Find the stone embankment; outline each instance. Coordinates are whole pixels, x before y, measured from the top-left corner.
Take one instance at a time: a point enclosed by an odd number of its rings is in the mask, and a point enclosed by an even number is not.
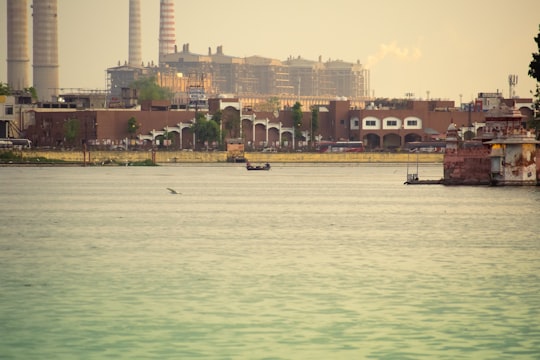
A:
[[[71,163],[101,164],[114,162],[121,163],[143,162],[154,159],[157,164],[174,163],[222,163],[227,162],[227,152],[161,151],[154,152],[150,151],[88,151],[84,153],[80,151],[50,151],[26,150],[19,153],[23,158],[42,158],[54,160],[60,160]],[[398,153],[305,153],[301,152],[293,153],[277,153],[245,152],[245,158],[251,162],[290,163],[405,163],[409,162],[432,163],[443,163],[443,153],[422,153],[418,154]]]

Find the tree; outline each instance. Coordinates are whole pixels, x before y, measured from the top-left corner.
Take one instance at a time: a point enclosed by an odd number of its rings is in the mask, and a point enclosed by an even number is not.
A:
[[[135,117],[132,117],[128,119],[128,125],[127,130],[131,137],[133,138],[133,137],[138,129],[139,129],[139,126]]]
[[[212,115],[212,120],[214,120],[218,125],[221,124],[223,114],[221,110],[217,111]]]
[[[537,82],[540,82],[540,24],[539,27],[539,33],[534,39],[537,45],[539,52],[535,53],[532,54],[532,61],[530,62],[528,75],[533,78],[537,80]]]
[[[64,134],[66,141],[72,145],[74,145],[74,141],[79,134],[80,126],[80,124],[78,119],[69,119],[68,121],[64,123]]]
[[[540,89],[539,85],[540,79],[540,24],[539,27],[539,33],[534,39],[537,45],[538,52],[532,54],[532,60],[529,65],[528,75],[533,78],[537,81],[536,86],[534,106],[535,106],[535,118],[529,122],[528,127],[535,129],[537,137],[537,139],[540,138],[540,117],[538,116],[538,112],[540,109]]]
[[[24,91],[30,93],[31,97],[33,100],[37,100],[38,99],[37,92],[36,88],[32,86],[33,87],[25,88]]]
[[[227,131],[228,134],[230,138],[237,138],[239,137],[240,127],[240,118],[238,114],[233,114],[229,113],[227,117],[226,121],[223,122],[224,127]]]
[[[207,141],[209,143],[214,141],[218,141],[220,137],[220,133],[219,126],[216,121],[212,120],[207,120],[203,113],[196,113],[196,118],[195,123],[191,126],[191,130],[195,135],[197,145],[197,148],[202,148]]]
[[[0,82],[0,95],[10,95],[11,91],[11,90],[8,84]]]
[[[302,125],[302,119],[303,115],[300,102],[296,102],[293,107],[292,109],[293,123],[295,139],[301,139],[301,133],[300,129]]]
[[[171,97],[171,93],[169,89],[161,87],[157,84],[156,77],[144,77],[146,78],[141,78],[135,81],[131,84],[132,87],[138,90],[138,99],[142,101],[147,100],[169,100]]]

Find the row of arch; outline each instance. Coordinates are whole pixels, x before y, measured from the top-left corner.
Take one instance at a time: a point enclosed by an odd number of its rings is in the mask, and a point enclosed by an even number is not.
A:
[[[414,133],[409,133],[402,135],[398,133],[390,133],[382,136],[375,133],[370,133],[369,130],[378,130],[382,129],[391,130],[422,130],[422,121],[417,117],[407,117],[402,120],[395,117],[388,117],[381,119],[372,116],[368,116],[362,119],[362,128],[367,131],[362,140],[366,148],[371,149],[402,147],[405,142],[421,141],[421,136]],[[241,118],[240,135],[239,137],[245,139],[247,145],[253,149],[267,147],[285,147],[294,150],[298,144],[294,140],[294,128],[286,127],[280,122],[271,122],[268,118],[262,119],[256,119],[255,115],[248,115]],[[160,130],[151,130],[149,134],[137,136],[141,140],[153,142],[172,138],[173,145],[181,149],[192,149],[196,143],[195,135],[189,131],[196,119],[192,119],[189,123],[177,123],[176,126],[168,126]],[[309,131],[301,131],[304,141],[299,144],[305,144],[311,140]],[[351,129],[355,130],[352,125],[359,120],[351,119]],[[314,140],[321,140],[321,136],[317,135]]]

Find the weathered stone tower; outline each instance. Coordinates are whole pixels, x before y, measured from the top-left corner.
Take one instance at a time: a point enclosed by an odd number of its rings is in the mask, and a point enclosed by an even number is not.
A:
[[[522,126],[523,116],[518,110],[505,107],[500,107],[490,111],[486,117],[486,129],[484,136],[492,138],[485,143],[491,145],[491,167],[490,171],[491,181],[492,185],[536,185],[538,181],[537,176],[537,156],[536,154],[537,146],[540,142],[536,140],[534,134],[527,130]]]

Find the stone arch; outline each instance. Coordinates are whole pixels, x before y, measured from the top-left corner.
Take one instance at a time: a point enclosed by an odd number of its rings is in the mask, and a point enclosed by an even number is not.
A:
[[[281,146],[288,149],[292,149],[294,145],[293,142],[293,140],[294,136],[292,131],[290,130],[283,130],[281,134],[281,139],[282,143]]]
[[[381,140],[380,136],[374,133],[369,133],[363,136],[363,143],[364,147],[368,150],[374,150],[380,148],[381,148]]]
[[[257,149],[261,149],[265,147],[266,147],[267,142],[266,135],[266,125],[262,122],[257,122],[254,127],[255,132],[254,143],[254,147]]]
[[[401,147],[402,146],[401,141],[401,137],[399,134],[395,133],[390,133],[383,136],[383,148],[390,150],[395,150]]]
[[[274,126],[269,126],[268,131],[268,147],[276,148],[280,148],[281,146],[280,142],[279,141],[280,139],[279,128],[278,128]]]
[[[406,133],[404,137],[404,143],[415,142],[422,141],[422,136],[416,133]]]
[[[226,106],[222,111],[221,121],[222,123],[221,128],[227,138],[240,138],[241,136],[242,119],[240,117],[240,111],[232,106]]]
[[[471,140],[476,136],[474,132],[471,130],[465,130],[463,134],[463,139],[466,140]]]
[[[248,141],[251,146],[251,141],[253,138],[253,132],[252,119],[248,118],[244,118],[241,120],[242,134],[242,138],[247,141]]]

